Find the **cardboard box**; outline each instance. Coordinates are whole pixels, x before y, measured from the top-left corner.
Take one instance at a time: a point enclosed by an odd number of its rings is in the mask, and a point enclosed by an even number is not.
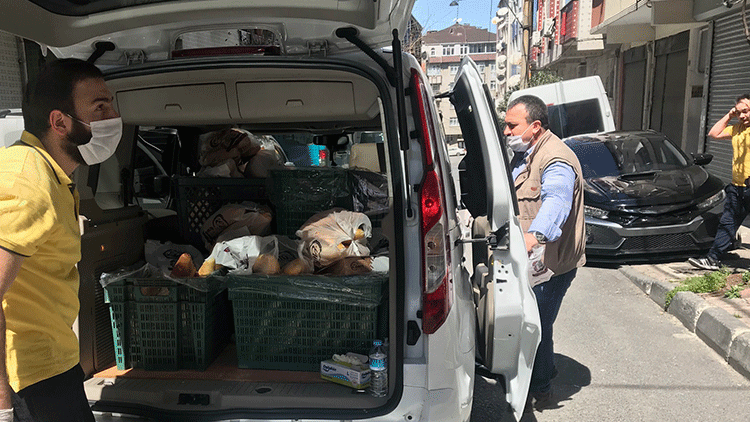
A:
[[[336,361],[330,359],[321,362],[320,372],[321,378],[353,388],[358,389],[363,389],[369,385],[370,381],[370,368],[366,365],[359,365]]]

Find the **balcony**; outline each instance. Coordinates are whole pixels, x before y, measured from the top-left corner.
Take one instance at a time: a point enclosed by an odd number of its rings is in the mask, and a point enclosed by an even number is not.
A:
[[[579,0],[571,0],[568,4],[563,7],[560,12],[561,22],[559,26],[560,30],[560,44],[564,44],[569,41],[577,38],[579,6]]]

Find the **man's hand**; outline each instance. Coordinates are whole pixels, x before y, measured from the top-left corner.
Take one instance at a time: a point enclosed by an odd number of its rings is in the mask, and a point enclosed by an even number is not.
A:
[[[525,234],[524,232],[524,239],[526,247],[527,253],[530,253],[533,247],[539,244],[539,243],[536,237],[533,233],[526,232]]]
[[[729,118],[735,118],[739,116],[739,112],[736,107],[732,107],[728,114]]]

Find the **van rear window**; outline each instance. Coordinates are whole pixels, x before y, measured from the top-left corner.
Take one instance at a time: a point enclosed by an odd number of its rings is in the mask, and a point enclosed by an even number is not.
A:
[[[604,131],[604,124],[602,118],[601,109],[597,99],[580,101],[548,106],[548,110],[550,122],[550,130],[561,138],[582,134],[600,132]]]

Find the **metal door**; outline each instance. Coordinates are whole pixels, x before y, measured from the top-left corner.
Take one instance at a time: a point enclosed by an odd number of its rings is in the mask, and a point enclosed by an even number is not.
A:
[[[706,118],[705,125],[705,132],[701,135],[705,137],[705,152],[714,155],[712,162],[706,167],[709,171],[728,183],[731,179],[732,157],[733,153],[731,143],[725,140],[716,140],[706,136],[711,127],[735,105],[736,98],[743,93],[750,92],[750,44],[744,35],[743,25],[740,12],[714,20]],[[747,14],[750,15],[750,9]]]

